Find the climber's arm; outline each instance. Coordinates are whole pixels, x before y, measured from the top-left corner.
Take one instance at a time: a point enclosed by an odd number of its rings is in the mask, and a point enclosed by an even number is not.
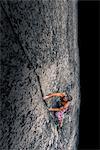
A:
[[[62,110],[63,112],[64,108],[65,107],[62,107],[58,108],[49,108],[49,111],[61,111]]]
[[[68,108],[69,104],[69,102],[68,102],[66,103],[65,104],[65,105],[59,108],[49,108],[49,111],[63,111],[63,110]]]
[[[65,93],[51,93],[49,94],[43,98],[45,100],[52,97],[57,96],[63,98],[65,95]]]

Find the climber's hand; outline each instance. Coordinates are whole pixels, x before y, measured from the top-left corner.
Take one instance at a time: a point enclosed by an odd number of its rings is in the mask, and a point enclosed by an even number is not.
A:
[[[51,108],[47,109],[50,111],[53,111],[53,109]]]
[[[43,100],[45,100],[49,98],[50,97],[47,96],[43,97]]]

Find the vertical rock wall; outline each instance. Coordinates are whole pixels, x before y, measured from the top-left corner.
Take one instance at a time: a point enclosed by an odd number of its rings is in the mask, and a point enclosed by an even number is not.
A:
[[[14,0],[16,1],[8,0],[0,1],[0,26],[1,60],[1,116],[0,123],[1,131],[0,150],[55,150],[53,149],[61,150],[76,150],[78,135],[79,109],[80,100],[79,95],[79,62],[77,40],[77,11],[76,2],[71,0],[27,0],[29,1],[21,0]],[[52,92],[63,92],[66,91],[73,97],[70,107],[71,109],[69,113],[65,113],[65,116],[62,129],[61,130],[57,130],[53,119],[48,111],[46,106],[43,101],[42,96]]]

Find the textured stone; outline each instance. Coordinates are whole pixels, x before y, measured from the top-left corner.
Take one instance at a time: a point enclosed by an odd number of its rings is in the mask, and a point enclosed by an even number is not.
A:
[[[1,131],[0,150],[62,150],[76,150],[77,144],[78,134],[79,112],[80,97],[79,96],[79,61],[77,41],[77,14],[76,1],[68,0],[27,0],[29,1],[21,0],[14,0],[16,1],[8,0],[4,0],[0,2],[1,15],[0,26],[1,60],[1,105],[1,116],[0,123]],[[54,119],[43,101],[42,96],[46,95],[52,92],[63,92],[68,91],[73,98],[73,100],[70,107],[71,109],[69,113],[65,113],[65,116],[62,129],[57,130]]]

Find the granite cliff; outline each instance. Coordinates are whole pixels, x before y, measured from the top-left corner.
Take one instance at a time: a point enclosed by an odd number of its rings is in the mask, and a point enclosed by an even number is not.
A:
[[[79,92],[79,57],[77,39],[77,4],[75,0],[27,0],[29,1],[21,0],[10,1],[8,0],[2,0],[0,3],[1,16],[0,19],[0,27],[1,59],[1,104],[1,114],[0,125],[1,131],[0,150],[77,150],[78,138],[79,110],[80,101]],[[73,97],[73,101],[71,102],[70,109],[69,113],[65,113],[65,116],[62,129],[61,130],[57,130],[53,119],[44,102],[42,97],[50,93],[55,92],[62,92],[66,91]]]

